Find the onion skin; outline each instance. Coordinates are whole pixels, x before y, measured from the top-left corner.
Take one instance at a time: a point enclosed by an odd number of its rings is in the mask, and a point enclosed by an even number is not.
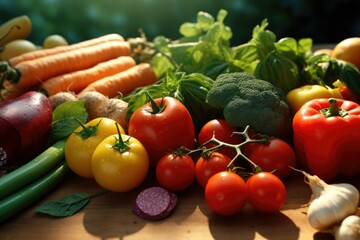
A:
[[[77,95],[79,101],[80,100],[84,100],[85,102],[85,107],[88,114],[88,121],[92,120],[99,117],[105,117],[109,99],[108,98],[108,97],[96,91],[88,91],[90,92],[85,92]]]
[[[126,113],[127,113],[128,103],[120,99],[116,98],[113,98],[109,99],[107,110],[105,116],[112,119],[116,121],[122,126],[125,131],[127,131],[128,125],[128,121]]]
[[[52,109],[55,110],[55,108],[62,104],[62,103],[70,101],[77,101],[78,99],[76,95],[74,93],[70,92],[59,92],[59,93],[49,96],[49,99],[51,103]]]

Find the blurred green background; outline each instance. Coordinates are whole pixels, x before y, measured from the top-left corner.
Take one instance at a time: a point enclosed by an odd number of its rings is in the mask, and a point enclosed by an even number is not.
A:
[[[274,32],[278,38],[285,37],[292,37],[296,38],[311,37],[316,44],[327,43],[336,43],[347,37],[360,35],[360,18],[354,9],[358,9],[358,1],[348,0],[280,0],[276,1],[262,0],[0,0],[0,23],[16,16],[25,14],[29,16],[33,23],[33,31],[29,39],[40,46],[45,37],[51,34],[61,34],[70,42],[76,42],[116,31],[127,38],[140,36],[138,29],[142,28],[150,41],[156,36],[161,35],[175,39],[180,37],[179,30],[180,25],[185,22],[195,22],[197,12],[204,11],[215,16],[221,7],[229,12],[225,22],[233,31],[232,44],[240,44],[250,40],[253,27],[261,22],[266,17],[270,23],[268,29]]]

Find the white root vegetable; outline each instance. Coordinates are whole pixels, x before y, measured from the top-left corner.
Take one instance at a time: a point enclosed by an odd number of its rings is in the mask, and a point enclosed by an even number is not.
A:
[[[335,240],[359,240],[360,238],[360,217],[356,215],[351,215],[347,217],[341,222],[341,223],[333,228],[333,234],[335,238]]]
[[[85,101],[85,107],[88,114],[88,121],[97,118],[102,117],[106,117],[114,120],[118,122],[125,131],[128,126],[128,121],[126,113],[127,113],[128,103],[119,98],[109,98],[101,93],[94,91],[86,92],[81,94],[77,95],[71,92],[60,92],[56,94],[48,96],[54,110],[58,105],[65,102],[81,100]]]
[[[126,114],[127,112],[128,103],[118,98],[110,98],[108,102],[108,106],[105,116],[116,121],[121,125],[123,129],[127,129],[128,127],[128,122]]]
[[[88,114],[88,121],[89,121],[98,117],[105,117],[109,100],[109,98],[102,94],[96,91],[92,91],[88,92],[85,92],[81,94],[77,95],[79,100],[84,100],[85,102],[85,107]]]
[[[311,188],[313,195],[309,203],[309,207],[307,213],[307,217],[309,222],[312,227],[318,230],[326,230],[341,222],[345,218],[356,213],[359,202],[359,192],[356,187],[348,183],[328,184],[315,175],[311,175],[305,172],[301,172],[306,176],[306,182]]]
[[[54,95],[49,96],[49,99],[51,103],[51,104],[53,111],[56,107],[65,102],[72,101],[77,101],[78,99],[76,95],[74,93],[70,92],[60,92]]]

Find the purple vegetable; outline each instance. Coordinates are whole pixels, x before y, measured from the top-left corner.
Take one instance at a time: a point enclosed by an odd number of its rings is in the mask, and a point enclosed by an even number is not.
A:
[[[137,197],[135,203],[133,207],[133,213],[142,218],[149,220],[159,220],[164,218],[171,214],[177,204],[178,198],[175,194],[163,188],[159,187],[151,187],[142,191]]]
[[[17,98],[1,102],[0,103],[0,167],[16,164],[21,164],[27,162],[33,158],[46,148],[49,144],[52,120],[52,109],[49,99],[44,94],[34,91],[30,91]]]

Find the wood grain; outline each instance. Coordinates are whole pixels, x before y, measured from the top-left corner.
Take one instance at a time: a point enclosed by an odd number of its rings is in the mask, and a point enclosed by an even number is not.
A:
[[[261,214],[253,211],[248,204],[241,213],[231,217],[221,217],[214,214],[209,210],[203,197],[203,190],[195,183],[188,191],[178,194],[179,202],[173,214],[167,218],[159,221],[148,221],[140,219],[132,213],[131,208],[137,194],[142,188],[126,193],[109,193],[92,199],[88,205],[78,213],[70,217],[62,218],[54,218],[35,213],[34,208],[46,201],[55,200],[75,192],[95,193],[100,190],[95,182],[75,176],[70,177],[47,197],[32,207],[0,226],[0,239],[45,240],[65,239],[69,240],[106,239],[125,239],[129,240],[138,239],[175,240],[194,239],[198,240],[217,239],[227,240],[240,239],[245,240],[256,239],[297,240],[295,239],[307,240],[311,239],[322,240],[333,239],[330,235],[319,233],[308,224],[306,217],[306,207],[301,207],[309,201],[311,192],[308,186],[304,182],[300,173],[294,173],[285,181],[287,189],[287,199],[282,211],[274,214]],[[360,181],[352,179],[352,183],[359,188]],[[146,181],[147,185],[152,185],[154,181]]]

